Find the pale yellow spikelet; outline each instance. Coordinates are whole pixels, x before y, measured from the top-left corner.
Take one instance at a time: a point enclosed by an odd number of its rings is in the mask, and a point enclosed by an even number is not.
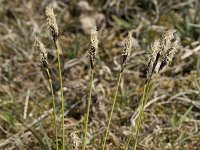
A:
[[[172,46],[169,52],[169,55],[167,56],[168,58],[168,62],[169,60],[168,65],[170,64],[172,60],[175,55],[175,54],[177,51],[179,47],[179,40],[176,39],[172,44]]]
[[[58,25],[57,24],[55,15],[52,7],[48,6],[46,8],[47,24],[52,33],[53,39],[56,40],[57,40],[59,32],[58,29]]]
[[[128,36],[125,38],[123,42],[124,42],[124,47],[122,55],[129,55],[130,52],[132,47],[133,47],[133,42],[132,38],[133,32],[135,30],[132,30],[128,32]]]
[[[98,53],[98,42],[99,44],[98,38],[98,34],[97,27],[95,26],[91,29],[90,42],[91,46],[88,52],[88,53],[90,57],[90,61],[92,69],[94,69],[94,66],[93,61],[95,61],[97,53]]]
[[[70,136],[73,143],[73,148],[76,150],[78,150],[79,146],[82,142],[80,138],[78,136],[75,131],[71,133]]]
[[[149,50],[150,54],[151,59],[150,57],[151,60],[152,58],[155,62],[156,56],[161,49],[161,44],[159,39],[157,39],[157,41],[156,39],[152,45],[151,43],[151,46]]]
[[[151,77],[153,73],[158,62],[158,60],[160,56],[161,44],[159,39],[157,39],[157,41],[156,39],[152,45],[151,45],[150,49],[148,49],[150,53],[150,55],[148,65],[147,75],[147,79],[148,81]]]
[[[43,67],[46,68],[48,67],[47,57],[47,53],[48,54],[44,45],[36,36],[35,38],[34,49],[36,53],[38,53],[40,57],[40,61],[41,61]]]
[[[176,31],[176,30],[172,28],[168,30],[163,34],[162,43],[162,53],[166,53],[166,52],[172,45],[172,41],[174,40],[175,36],[174,35]]]
[[[170,42],[174,37],[174,33],[177,31],[173,28],[172,28],[168,30],[163,34],[163,38],[169,41]]]
[[[91,36],[90,40],[91,42],[91,46],[95,48],[97,51],[98,47],[98,42],[99,44],[98,37],[98,33],[97,28],[95,25],[91,30]]]
[[[174,29],[169,29],[163,36],[162,43],[163,43],[162,47],[162,51],[163,59],[160,66],[159,70],[162,70],[165,66],[169,66],[173,58],[179,47],[179,40],[175,37],[174,33],[175,35],[176,30]]]
[[[133,32],[135,30],[130,30],[128,33],[127,37],[125,38],[123,42],[124,44],[124,46],[122,54],[122,61],[121,68],[121,72],[124,70],[128,56],[130,53],[133,46],[133,42],[132,38]]]

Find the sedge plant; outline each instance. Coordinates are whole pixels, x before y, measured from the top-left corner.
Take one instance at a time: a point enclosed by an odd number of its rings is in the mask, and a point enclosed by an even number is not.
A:
[[[84,137],[83,150],[87,149],[86,148],[87,140],[87,135],[88,123],[90,108],[92,93],[93,89],[92,85],[93,87],[93,83],[94,69],[94,61],[96,60],[96,56],[98,49],[98,32],[96,26],[94,26],[91,30],[90,44],[91,44],[90,50],[88,51],[90,62],[90,80],[89,91],[89,95],[87,103],[87,111],[85,121]]]
[[[62,72],[60,58],[59,50],[58,37],[59,33],[58,30],[58,26],[56,20],[55,14],[54,13],[53,8],[49,7],[46,8],[47,24],[51,32],[53,39],[56,50],[56,53],[58,65],[59,74],[60,86],[61,97],[62,113],[62,150],[66,149],[65,148],[65,139],[64,122],[64,100],[63,91],[62,76]]]
[[[141,125],[143,117],[146,104],[152,91],[153,90],[157,79],[152,79],[153,74],[157,71],[159,73],[162,69],[170,64],[178,48],[178,44],[179,40],[174,35],[176,31],[175,29],[170,29],[166,31],[160,39],[156,40],[155,41],[151,46],[149,50],[150,54],[147,72],[146,81],[145,85],[144,86],[143,95],[140,103],[138,115],[136,115],[135,123],[132,129],[132,133],[130,135],[126,144],[125,150],[127,150],[130,142],[133,136],[134,131],[135,133],[135,137],[133,146],[133,150],[136,150],[139,136],[141,128]]]
[[[52,96],[53,109],[54,123],[54,127],[56,138],[56,150],[58,150],[58,139],[57,126],[56,122],[57,118],[56,110],[55,99],[53,86],[50,72],[48,65],[47,56],[47,52],[45,47],[43,43],[36,38],[35,41],[35,46],[34,44],[35,51],[39,53],[40,59],[42,66],[42,67],[45,71],[47,75],[49,82],[51,92]]]
[[[123,72],[124,69],[127,61],[127,59],[133,45],[132,41],[132,37],[133,31],[132,29],[131,32],[130,30],[126,39],[125,37],[124,43],[124,47],[122,55],[122,59],[121,68],[118,79],[116,88],[114,97],[112,101],[112,106],[109,119],[107,126],[106,131],[103,142],[102,149],[103,150],[105,149],[106,145],[107,138],[111,122],[115,106],[116,101],[118,94],[119,89],[122,76]]]

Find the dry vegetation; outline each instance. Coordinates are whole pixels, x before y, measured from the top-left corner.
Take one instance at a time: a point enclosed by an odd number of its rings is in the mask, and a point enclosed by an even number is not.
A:
[[[123,74],[106,144],[108,150],[114,149],[119,150],[123,149],[131,132],[138,110],[139,103],[143,93],[143,89],[146,79],[146,74],[148,63],[148,46],[167,30],[173,27],[177,30],[176,35],[180,37],[179,48],[169,68],[165,68],[157,77],[157,81],[147,103],[142,122],[142,127],[139,137],[137,150],[200,150],[200,38],[200,0],[106,0],[88,0],[88,2],[75,0],[29,0],[0,0],[0,149],[4,150],[29,149],[56,149],[53,119],[52,98],[47,75],[41,65],[40,59],[34,52],[34,41],[36,36],[42,39],[48,52],[48,63],[55,92],[55,100],[57,111],[58,143],[62,145],[62,108],[60,99],[61,95],[60,91],[58,66],[55,47],[53,41],[46,24],[45,7],[51,5],[55,10],[59,33],[60,55],[62,72],[65,107],[65,115],[64,126],[66,143],[69,149],[79,149],[83,146],[85,119],[87,108],[87,99],[89,95],[90,67],[88,52],[90,45],[90,29],[96,24],[98,29],[99,47],[94,72],[93,88],[87,134],[87,150],[99,149],[102,144],[112,105],[112,99],[115,93],[117,81],[121,66],[123,47],[123,41],[129,30],[133,29],[133,47],[126,63]],[[132,149],[134,141],[132,139],[128,149]]]

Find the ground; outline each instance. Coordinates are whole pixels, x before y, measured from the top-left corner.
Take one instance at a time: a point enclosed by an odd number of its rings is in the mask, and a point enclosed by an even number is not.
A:
[[[87,149],[100,149],[108,120],[120,68],[123,41],[129,30],[134,29],[133,39],[134,45],[124,71],[107,142],[107,149],[123,149],[131,132],[134,115],[138,108],[145,81],[148,59],[148,46],[168,29],[174,27],[177,31],[176,36],[180,38],[180,46],[170,66],[152,78],[157,79],[155,87],[150,96],[144,115],[141,133],[139,138],[138,149],[151,150],[169,149],[184,150],[200,150],[200,136],[199,132],[200,126],[200,15],[199,9],[200,5],[199,0],[135,0],[123,1],[109,0],[81,2],[77,0],[28,0],[0,0],[0,149],[4,150],[11,149],[46,149],[55,148],[55,137],[54,133],[51,94],[48,79],[34,51],[34,44],[35,36],[39,37],[45,45],[48,51],[48,59],[53,81],[56,97],[56,104],[58,116],[57,123],[61,130],[61,105],[59,87],[59,81],[56,54],[51,35],[46,24],[45,9],[48,4],[54,8],[59,29],[59,38],[63,80],[65,104],[65,130],[66,142],[72,150],[75,136],[80,140],[78,150],[82,147],[84,135],[84,127],[87,99],[89,92],[89,73],[90,65],[87,51],[90,47],[90,28],[96,24],[99,31],[99,45],[98,56],[95,63],[94,86],[89,120]],[[59,129],[59,144],[61,144],[61,131]],[[134,141],[132,139],[129,149],[131,149]]]

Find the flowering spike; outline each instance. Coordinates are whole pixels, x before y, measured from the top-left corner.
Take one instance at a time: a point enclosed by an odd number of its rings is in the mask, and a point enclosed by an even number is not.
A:
[[[132,35],[134,30],[130,30],[132,31],[129,31],[128,36],[125,38],[123,42],[124,42],[124,46],[122,54],[122,62],[121,67],[122,65],[121,69],[121,72],[124,70],[127,59],[132,47],[133,47]]]
[[[57,24],[55,15],[52,7],[48,6],[46,9],[47,23],[48,26],[51,31],[52,35],[52,36],[55,42],[57,39],[59,34],[58,29],[58,25]]]
[[[97,28],[95,25],[91,30],[90,42],[91,46],[89,52],[88,50],[89,57],[90,55],[90,59],[92,70],[94,67],[93,61],[94,62],[95,61],[97,53],[98,53],[98,42],[99,44],[98,37],[98,33]]]

